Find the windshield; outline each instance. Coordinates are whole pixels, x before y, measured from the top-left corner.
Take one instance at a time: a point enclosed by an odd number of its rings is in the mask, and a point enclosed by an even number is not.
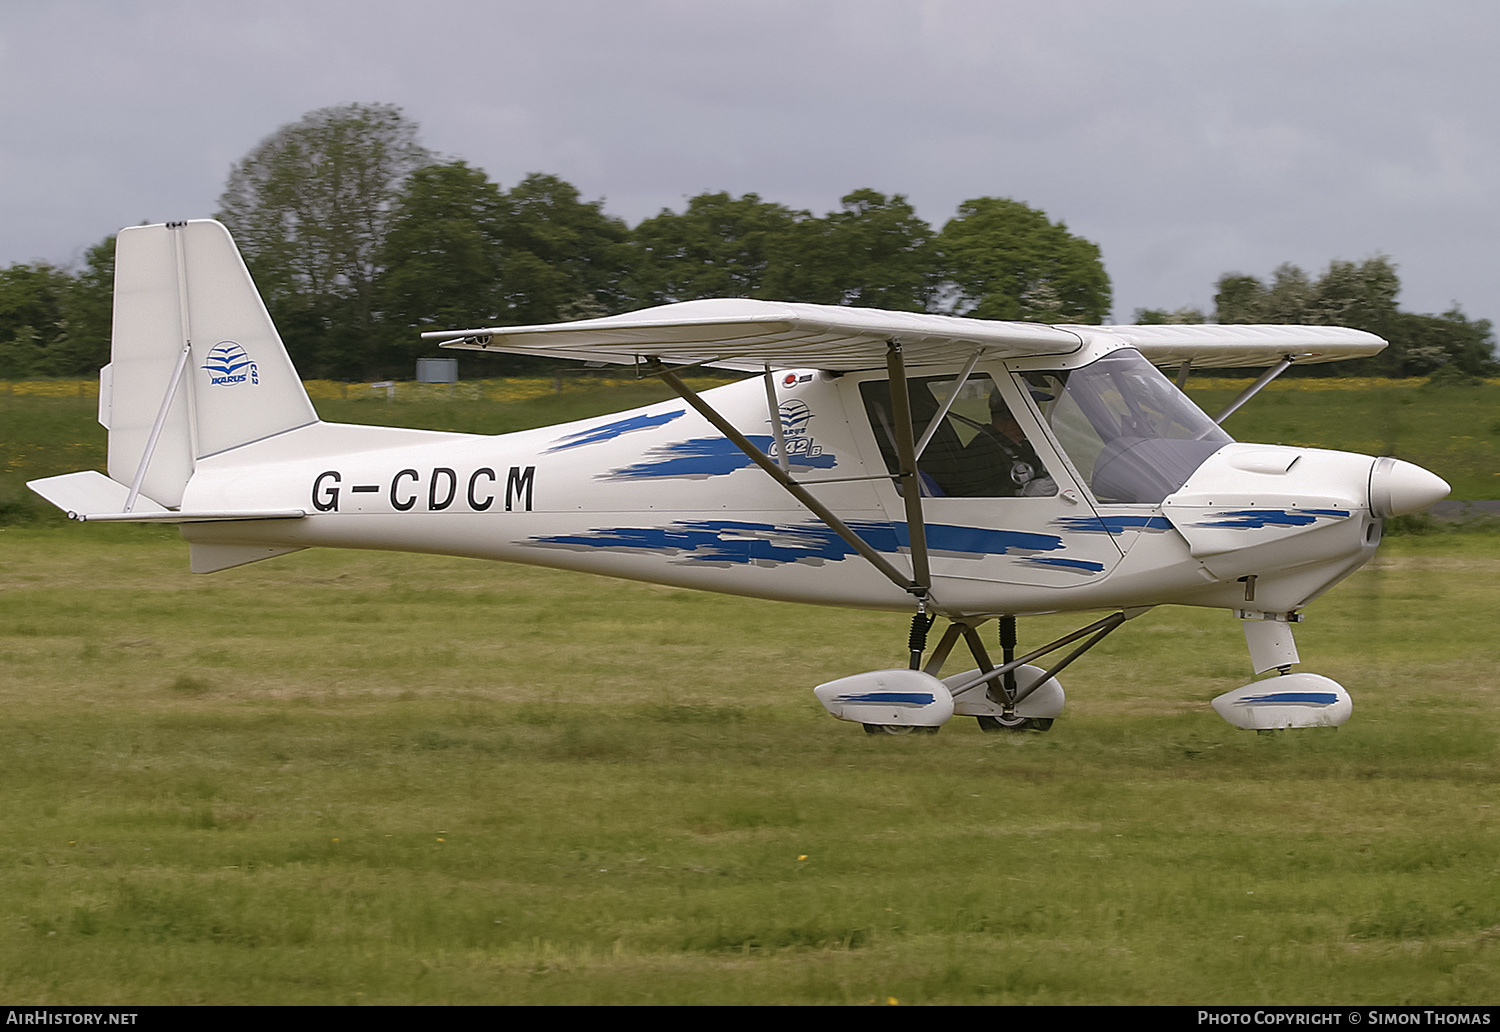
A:
[[[1080,369],[1019,373],[1067,455],[1101,503],[1158,503],[1181,487],[1202,462],[1232,439],[1140,354],[1133,350],[1118,350]]]

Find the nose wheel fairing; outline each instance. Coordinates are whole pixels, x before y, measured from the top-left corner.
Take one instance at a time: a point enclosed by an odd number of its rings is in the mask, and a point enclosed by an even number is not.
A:
[[[1211,702],[1215,711],[1228,722],[1242,729],[1264,731],[1311,727],[1336,727],[1345,723],[1352,713],[1352,701],[1347,691],[1334,680],[1308,672],[1282,674],[1251,683],[1217,697]]]

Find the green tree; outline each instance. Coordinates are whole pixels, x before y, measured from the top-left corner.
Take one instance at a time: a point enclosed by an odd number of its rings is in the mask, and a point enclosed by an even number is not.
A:
[[[1441,315],[1426,315],[1402,312],[1396,314],[1385,334],[1391,346],[1374,359],[1368,360],[1373,370],[1384,375],[1403,376],[1431,375],[1442,370],[1454,370],[1472,377],[1493,376],[1497,370],[1494,352],[1495,341],[1490,320],[1469,320],[1457,305]]]
[[[504,213],[499,235],[503,249],[501,284],[506,323],[530,324],[611,314],[632,307],[624,284],[630,259],[629,231],[623,222],[604,213],[602,201],[583,202],[577,188],[553,175],[533,173],[504,195]]]
[[[1084,323],[1101,323],[1111,307],[1111,287],[1096,244],[1071,234],[1063,223],[1052,223],[1044,213],[1011,199],[985,197],[966,201],[944,228],[937,243],[949,288],[949,308],[956,314],[988,319]]]
[[[1251,324],[1265,321],[1262,315],[1262,301],[1265,291],[1264,285],[1255,277],[1239,273],[1227,273],[1219,278],[1215,300],[1216,322],[1223,324]]]
[[[507,205],[498,187],[481,171],[461,161],[425,167],[412,173],[402,187],[384,243],[380,296],[387,346],[385,375],[409,374],[416,358],[434,351],[420,340],[422,330],[475,327],[507,321],[506,305],[501,288],[502,239]]]
[[[1270,285],[1242,273],[1229,273],[1220,278],[1216,295],[1217,321],[1224,324],[1260,323],[1352,326],[1381,334],[1397,311],[1396,299],[1400,286],[1396,269],[1387,256],[1379,255],[1357,263],[1335,259],[1316,281],[1302,269],[1288,262],[1276,267]]]
[[[67,298],[72,281],[68,273],[45,262],[17,264],[0,270],[0,377],[14,378],[55,375],[60,371],[57,367],[57,358],[66,351],[68,341]]]
[[[1164,324],[1201,324],[1206,321],[1204,313],[1196,308],[1186,306],[1170,311],[1162,309],[1136,309],[1134,322],[1141,325]]]
[[[353,104],[316,110],[271,134],[232,168],[217,217],[231,229],[295,357],[322,374],[351,372],[369,365],[369,343],[376,325],[376,286],[388,231],[401,184],[413,170],[431,163],[431,154],[417,143],[418,127],[393,106]]]
[[[114,236],[110,236],[87,251],[82,268],[77,274],[44,262],[14,265],[0,270],[0,377],[61,376],[91,375],[109,360],[113,290]]]
[[[820,219],[802,218],[771,240],[764,295],[792,300],[922,312],[930,306],[939,285],[934,232],[900,193],[890,197],[871,189],[857,189],[841,199],[841,209]]]
[[[408,368],[415,356],[433,351],[419,340],[421,329],[552,322],[607,314],[631,307],[622,285],[629,259],[627,226],[603,212],[602,201],[583,202],[576,188],[555,176],[533,173],[505,194],[481,171],[460,161],[419,169],[410,176],[401,193],[387,240],[381,293],[390,342],[387,351],[396,367]],[[537,368],[538,362],[512,357],[496,358],[495,368],[511,372]]]
[[[1240,272],[1220,276],[1216,301],[1218,322],[1349,326],[1378,334],[1390,343],[1378,356],[1352,362],[1306,368],[1308,375],[1358,375],[1419,376],[1448,366],[1470,376],[1491,374],[1495,369],[1492,328],[1488,320],[1470,321],[1457,306],[1439,316],[1400,312],[1396,301],[1401,287],[1396,267],[1388,256],[1377,255],[1359,262],[1334,259],[1316,281],[1296,265],[1284,264],[1275,269],[1270,285]]]
[[[1316,283],[1317,319],[1320,324],[1350,326],[1378,333],[1383,332],[1398,312],[1396,297],[1401,289],[1396,267],[1388,256],[1377,255],[1357,263],[1334,259]]]
[[[1285,323],[1309,323],[1322,315],[1321,297],[1317,288],[1308,275],[1299,267],[1290,263],[1283,263],[1274,270],[1271,283],[1265,293],[1263,303],[1267,311],[1275,314],[1275,321]]]
[[[715,297],[768,297],[768,283],[785,286],[785,276],[773,266],[788,259],[792,230],[807,214],[765,201],[752,192],[736,199],[726,192],[701,194],[690,199],[682,214],[666,210],[640,223],[630,236],[634,255],[629,286],[636,304],[643,306]]]
[[[110,360],[116,236],[110,235],[86,251],[82,268],[69,279],[63,300],[67,331],[65,337],[54,345],[52,363],[57,375],[84,375],[94,373]]]
[[[35,329],[29,325],[16,326],[8,338],[0,338],[0,379],[25,379],[42,374],[47,367],[47,355]]]

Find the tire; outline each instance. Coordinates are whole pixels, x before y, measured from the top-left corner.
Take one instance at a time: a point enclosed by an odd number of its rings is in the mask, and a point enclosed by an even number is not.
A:
[[[1006,731],[1015,732],[1030,731],[1043,732],[1048,730],[1052,727],[1054,718],[1035,718],[1017,717],[1010,721],[990,716],[980,716],[976,719],[981,730],[988,732],[997,732]]]

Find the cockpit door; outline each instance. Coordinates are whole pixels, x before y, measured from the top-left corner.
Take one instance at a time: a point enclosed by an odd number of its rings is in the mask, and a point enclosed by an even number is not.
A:
[[[1178,490],[1208,457],[1229,443],[1232,439],[1136,350],[1122,347],[1068,368],[1048,368],[1038,360],[1015,363],[1014,383],[1028,396],[1068,460],[1076,480],[1087,485],[1099,519],[1098,531],[1110,533],[1121,550],[1128,553],[1141,536],[1176,535],[1172,523],[1163,513],[1162,500]]]
[[[1093,582],[1108,573],[1123,557],[1111,534],[1106,531],[1069,466],[1040,429],[1034,410],[1016,383],[999,364],[979,368],[961,383],[958,374],[913,370],[907,375],[914,436],[921,450],[917,462],[924,499],[923,510],[935,591],[943,598],[953,597],[966,581],[1066,587]],[[867,416],[868,450],[893,474],[898,468],[889,379],[873,374],[858,381],[859,399]],[[894,481],[882,481],[877,488],[883,509],[900,531],[906,527],[904,502]],[[949,589],[939,589],[944,580],[954,582]]]

